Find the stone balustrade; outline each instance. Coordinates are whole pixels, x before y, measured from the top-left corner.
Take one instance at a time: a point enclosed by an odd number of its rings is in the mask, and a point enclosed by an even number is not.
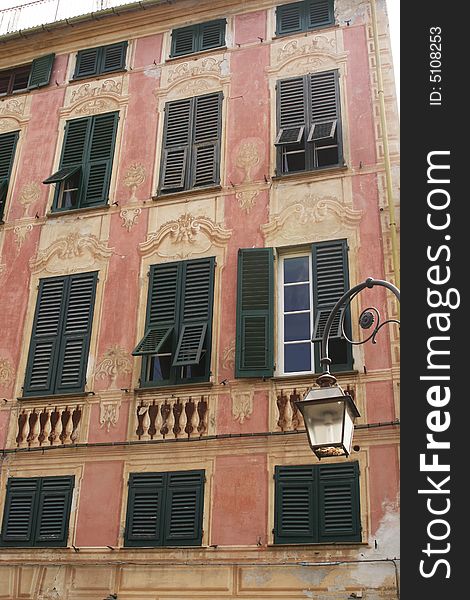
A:
[[[80,426],[83,420],[83,406],[78,404],[73,406],[34,408],[27,407],[21,408],[17,418],[17,434],[15,439],[17,447],[33,447],[66,445],[80,442]]]

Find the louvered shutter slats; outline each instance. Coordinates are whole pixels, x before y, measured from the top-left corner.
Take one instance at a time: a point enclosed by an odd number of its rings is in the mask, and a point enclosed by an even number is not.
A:
[[[14,157],[16,147],[19,135],[19,132],[15,131],[10,133],[0,135],[0,222],[2,219],[4,210],[4,206],[8,189],[9,180],[11,173]]]
[[[277,7],[276,16],[277,22],[276,35],[285,35],[290,33],[306,31],[315,28],[333,24],[334,20],[333,0],[305,0],[302,2],[284,5]]]
[[[309,76],[310,86],[311,112],[312,123],[338,119],[337,84],[337,75],[335,71],[328,72],[313,74]]]
[[[172,33],[172,56],[179,56],[192,53],[196,51],[196,40],[197,32],[195,27],[188,27],[175,30]]]
[[[129,491],[125,534],[126,546],[161,545],[162,516],[164,487],[164,474],[152,473],[142,474],[131,474],[129,482]]]
[[[81,51],[78,53],[77,58],[74,77],[76,78],[89,76],[97,74],[99,61],[99,48],[94,48]]]
[[[55,54],[51,54],[35,59],[32,64],[28,84],[28,89],[31,89],[44,86],[49,83],[50,77],[55,56]]]
[[[125,68],[127,45],[127,41],[116,44],[78,51],[75,69],[74,78],[81,78],[121,70]]]
[[[46,546],[53,546],[66,545],[67,541],[68,524],[70,509],[72,492],[74,481],[74,477],[58,477],[56,478],[43,478],[41,484],[41,491],[39,497],[38,514],[35,538],[36,543]]]
[[[307,24],[308,28],[311,28],[334,23],[333,4],[333,0],[309,0],[307,7]]]
[[[226,20],[217,20],[209,22],[178,29],[172,30],[172,46],[171,57],[181,56],[193,53],[223,46],[225,43],[225,32]]]
[[[101,72],[105,73],[124,69],[126,56],[127,42],[123,42],[118,44],[102,47]]]
[[[85,191],[82,205],[90,205],[102,203],[107,200],[107,194],[109,187],[109,181],[111,173],[114,150],[114,142],[116,133],[118,117],[118,113],[107,113],[107,114],[96,116],[93,120],[87,162],[85,180]]]
[[[66,125],[61,162],[60,167],[79,165],[84,161],[85,148],[89,130],[90,123],[90,119],[76,119],[74,120],[67,121]]]
[[[202,471],[197,472],[168,473],[168,482],[164,541],[165,545],[200,545],[202,540],[202,506],[204,475]]]
[[[164,148],[162,160],[162,172],[160,189],[170,191],[170,190],[177,191],[184,188],[185,184],[189,150],[192,103],[191,99],[184,100],[167,103],[166,108],[164,136]]]
[[[302,2],[293,4],[278,6],[276,11],[277,21],[277,35],[280,35],[297,32],[302,30],[302,15],[303,11]]]
[[[206,50],[218,47],[223,46],[225,42],[225,30],[226,20],[219,20],[217,21],[209,22],[200,25],[200,50]]]
[[[13,478],[8,481],[3,520],[1,541],[5,545],[32,545],[33,541],[33,535],[34,515],[39,487],[39,480],[35,478]]]
[[[236,355],[236,377],[244,377],[271,376],[273,372],[273,308],[274,298],[273,275],[273,253],[271,248],[261,248],[259,249],[243,249],[239,251],[238,268],[237,330]]]

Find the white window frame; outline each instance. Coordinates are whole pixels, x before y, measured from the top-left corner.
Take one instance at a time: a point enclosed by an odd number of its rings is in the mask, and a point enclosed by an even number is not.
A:
[[[284,315],[284,263],[286,259],[308,257],[309,273],[309,289],[310,311],[310,332],[312,335],[314,323],[313,296],[313,275],[312,254],[311,250],[306,250],[279,254],[279,266],[277,292],[278,324],[277,347],[278,357],[277,366],[277,376],[297,376],[315,374],[315,344],[311,342],[311,370],[307,371],[286,372],[284,362],[284,348],[285,344],[294,344],[300,342],[284,342]],[[288,314],[302,313],[307,311],[295,311]],[[292,286],[297,284],[286,284]],[[298,282],[303,284],[306,282]]]

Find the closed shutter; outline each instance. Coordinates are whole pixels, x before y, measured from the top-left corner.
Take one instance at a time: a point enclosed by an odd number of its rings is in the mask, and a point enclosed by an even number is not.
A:
[[[42,479],[38,505],[38,512],[35,536],[35,545],[40,546],[67,546],[68,528],[73,487],[74,487],[74,477],[66,476],[68,477],[48,477]]]
[[[174,336],[179,306],[179,297],[181,273],[179,263],[170,263],[151,266],[149,289],[147,304],[146,331],[143,338],[133,351],[133,355],[157,354],[169,336]]]
[[[162,515],[164,496],[164,478],[165,474],[161,473],[130,474],[125,537],[125,546],[153,546],[162,544]]]
[[[277,108],[278,116],[278,132],[275,144],[280,145],[298,143],[302,140],[307,122],[307,115],[305,78],[299,77],[290,79],[282,80],[278,82]]]
[[[276,12],[277,25],[276,30],[276,35],[285,35],[291,33],[303,31],[303,2],[297,2],[299,3],[290,4],[277,7]]]
[[[334,138],[336,130],[339,125],[340,111],[338,77],[337,71],[330,71],[308,75],[311,119],[311,128],[308,137],[308,141],[316,141],[322,139]]]
[[[188,164],[192,107],[192,99],[186,99],[173,102],[167,103],[165,109],[164,144],[162,160],[162,164],[160,180],[160,190],[165,191],[178,191],[184,189],[186,180],[186,175]]]
[[[101,47],[100,73],[106,73],[119,70],[123,70],[125,68],[127,47],[127,41],[107,46]]]
[[[353,462],[319,466],[319,513],[320,517],[319,542],[350,541],[361,541],[359,486],[359,474],[358,463]]]
[[[65,132],[60,167],[64,167],[80,165],[84,162],[85,150],[91,126],[91,118],[84,118],[80,119],[75,119],[66,122]]]
[[[99,61],[99,48],[91,48],[93,49],[88,49],[78,52],[77,57],[74,75],[74,79],[75,78],[85,77],[94,75],[98,73]]]
[[[9,133],[0,135],[0,222],[3,217],[4,209],[12,167],[17,143],[19,135],[19,131]]]
[[[293,467],[276,467],[275,472],[276,491],[275,500],[275,543],[310,543],[315,539],[316,533],[315,519],[317,508],[315,493],[315,482],[316,472],[312,465]]]
[[[200,24],[199,27],[199,50],[206,50],[222,46],[225,44],[225,33],[226,21],[225,20],[218,20]]]
[[[331,241],[312,244],[313,278],[313,299],[315,319],[313,341],[321,341],[327,320],[333,307],[349,287],[347,248],[347,240]],[[330,332],[330,339],[340,338],[342,334],[341,327],[341,319],[345,308],[341,308],[338,312],[333,322]]]
[[[84,184],[85,188],[81,204],[81,206],[88,206],[105,203],[108,199],[109,184],[111,175],[118,118],[118,113],[108,113],[93,117],[90,140],[88,147],[88,155],[85,166]]]
[[[68,292],[64,315],[62,330],[56,389],[56,393],[69,393],[82,391],[85,383],[86,370],[90,338],[97,278],[97,272],[70,276],[68,282]]]
[[[57,365],[60,338],[66,294],[66,278],[49,278],[40,280],[38,297],[29,352],[24,390],[24,396],[42,395],[53,394],[55,386],[55,376]]]
[[[193,147],[192,164],[192,180],[191,187],[198,187],[219,183],[219,172],[218,174],[221,119],[222,94],[218,93],[195,98],[194,119]]]
[[[334,23],[334,0],[310,0],[307,4],[306,8],[307,12],[307,28],[311,29],[312,28],[324,26]]]
[[[167,473],[168,479],[166,494],[165,523],[164,546],[186,546],[201,545],[202,541],[203,490],[204,486],[204,471],[188,471],[186,472]]]
[[[273,319],[274,289],[273,264],[274,258],[272,248],[259,248],[257,249],[240,249],[238,255],[237,329],[236,344],[236,377],[253,377],[272,376],[274,368],[273,361]]]
[[[215,261],[212,257],[205,259],[199,259],[184,262],[182,266],[182,296],[179,337],[173,362],[173,366],[193,365],[199,363],[207,334],[211,326],[213,298],[214,274]]]
[[[28,89],[32,89],[48,85],[52,70],[55,54],[48,54],[50,55],[43,56],[34,60],[31,67],[28,84]]]
[[[196,51],[197,31],[197,25],[183,28],[172,30],[172,43],[171,56],[174,57],[193,53]]]
[[[33,529],[35,521],[35,514],[39,491],[39,480],[36,478],[12,478],[8,480],[3,520],[1,538],[2,545],[7,546],[32,546],[34,541],[33,534]]]

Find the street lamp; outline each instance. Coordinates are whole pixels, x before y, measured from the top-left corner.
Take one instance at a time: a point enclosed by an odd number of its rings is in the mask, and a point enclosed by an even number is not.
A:
[[[382,326],[388,323],[400,323],[393,318],[380,323],[380,312],[374,307],[365,309],[360,315],[359,324],[364,329],[369,329],[374,325],[373,329],[366,339],[355,343],[346,336],[344,329],[345,308],[363,289],[378,286],[387,287],[400,301],[400,291],[392,284],[386,281],[367,278],[365,281],[355,286],[342,295],[333,308],[326,323],[321,342],[321,361],[324,371],[316,380],[318,387],[311,388],[304,398],[296,402],[297,407],[302,414],[306,428],[310,446],[318,458],[349,455],[352,443],[355,420],[360,414],[351,396],[338,385],[335,377],[330,371],[331,360],[328,353],[328,346],[330,331],[337,314],[342,308],[341,329],[344,337],[352,344],[362,344],[370,340],[375,343],[375,337]]]

